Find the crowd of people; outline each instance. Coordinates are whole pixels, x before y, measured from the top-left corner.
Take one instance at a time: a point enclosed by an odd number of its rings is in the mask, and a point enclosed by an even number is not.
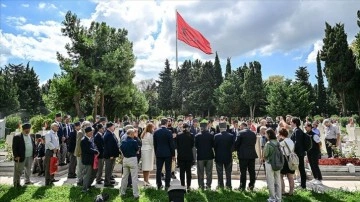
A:
[[[25,171],[25,185],[32,184],[30,179],[31,173],[45,176],[45,185],[51,185],[58,180],[54,178],[54,173],[50,172],[50,157],[58,157],[59,167],[68,164],[68,178],[76,178],[78,186],[82,187],[82,192],[88,192],[93,183],[102,184],[106,187],[114,187],[115,181],[114,168],[117,158],[122,165],[122,175],[120,191],[120,195],[124,195],[127,188],[132,186],[134,198],[139,198],[138,181],[138,173],[140,169],[143,173],[144,187],[155,186],[159,189],[169,190],[171,178],[176,178],[174,169],[179,168],[181,185],[185,187],[187,191],[191,191],[192,168],[196,166],[199,189],[211,189],[214,162],[218,179],[217,188],[223,188],[232,189],[231,175],[233,166],[233,152],[236,152],[240,169],[240,184],[239,191],[254,190],[256,180],[255,161],[258,157],[264,165],[270,195],[268,201],[281,201],[283,195],[294,195],[294,174],[298,170],[301,179],[300,188],[306,189],[305,155],[309,161],[314,178],[313,183],[321,185],[322,177],[318,162],[321,157],[321,147],[320,134],[325,136],[327,153],[329,158],[333,157],[333,146],[340,144],[340,135],[339,128],[328,119],[324,119],[325,134],[321,134],[317,127],[319,123],[306,120],[302,129],[301,119],[288,115],[285,119],[278,117],[274,123],[270,116],[260,120],[257,127],[251,120],[245,121],[241,119],[232,120],[230,124],[226,117],[220,117],[215,126],[214,120],[198,120],[190,114],[184,119],[163,118],[158,122],[149,119],[143,127],[137,121],[131,122],[126,116],[121,124],[109,121],[104,117],[97,116],[94,123],[81,119],[77,122],[71,124],[71,117],[68,115],[62,116],[59,112],[45,136],[30,136],[31,125],[27,123],[23,124],[21,134],[14,135],[12,148],[15,163],[14,172],[14,187],[20,187],[20,175]],[[150,172],[154,170],[154,162],[156,166],[156,185],[151,185],[149,181]],[[285,192],[284,176],[289,180],[289,192]],[[258,156],[255,145],[260,138],[261,152]],[[247,171],[251,179],[247,185]],[[119,130],[119,136],[115,136],[115,130]],[[224,185],[223,173],[226,177]]]

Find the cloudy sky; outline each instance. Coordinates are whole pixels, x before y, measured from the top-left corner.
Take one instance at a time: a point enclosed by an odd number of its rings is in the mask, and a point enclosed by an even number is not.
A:
[[[164,62],[167,57],[170,61],[171,67],[175,69],[175,9],[179,12],[188,24],[200,31],[210,42],[213,50],[218,52],[224,72],[227,57],[231,57],[232,67],[234,69],[245,63],[256,60],[262,64],[264,80],[271,75],[283,75],[288,78],[294,78],[295,70],[300,66],[307,66],[311,75],[310,80],[315,83],[316,66],[315,61],[316,53],[322,46],[322,41],[324,34],[325,20],[332,25],[339,22],[344,23],[349,42],[353,41],[359,29],[356,24],[356,12],[360,7],[359,0],[283,0],[268,0],[258,1],[242,0],[238,1],[226,0],[210,0],[204,1],[182,0],[148,0],[144,1],[136,0],[129,1],[87,0],[37,1],[1,0],[0,53],[0,66],[10,63],[25,63],[29,60],[38,74],[41,84],[54,75],[52,74],[61,72],[56,59],[56,51],[66,54],[64,47],[69,40],[62,36],[60,30],[65,13],[69,10],[77,14],[85,26],[89,25],[91,21],[104,21],[114,27],[127,29],[129,33],[129,38],[134,44],[134,52],[137,58],[135,67],[136,73],[135,82],[145,79],[157,78],[159,73],[164,67]],[[215,55],[207,55],[178,41],[179,64],[186,59],[214,60]]]

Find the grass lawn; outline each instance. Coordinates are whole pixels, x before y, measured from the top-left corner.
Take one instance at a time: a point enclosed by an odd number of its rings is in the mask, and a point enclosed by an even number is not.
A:
[[[83,194],[80,187],[68,186],[62,186],[48,187],[44,186],[40,187],[36,186],[30,186],[16,189],[11,186],[5,185],[0,185],[0,201],[5,202],[14,201],[18,202],[23,201],[57,201],[61,202],[70,201],[75,201],[88,202],[94,201],[94,197],[102,192],[108,193],[110,196],[110,201],[123,201],[130,202],[135,201],[132,197],[132,190],[129,190],[124,198],[120,198],[118,189],[92,189],[90,194]],[[268,197],[268,193],[266,190],[262,190],[255,192],[244,192],[224,190],[217,191],[193,191],[185,195],[185,201],[190,202],[200,202],[204,201],[209,202],[222,202],[227,201],[232,202],[239,201],[243,202],[247,201],[264,202]],[[291,201],[298,202],[302,201],[307,202],[315,201],[324,202],[352,202],[359,201],[360,197],[360,191],[352,192],[339,190],[325,193],[316,193],[308,191],[298,191],[293,197],[287,197],[282,201]],[[164,202],[168,201],[167,194],[165,191],[156,191],[158,190],[147,188],[149,189],[142,189],[139,202]]]

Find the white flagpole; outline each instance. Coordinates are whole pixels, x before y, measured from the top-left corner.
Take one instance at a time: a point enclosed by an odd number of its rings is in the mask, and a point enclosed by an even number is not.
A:
[[[178,67],[178,25],[177,12],[177,8],[175,13],[176,15],[176,70]]]

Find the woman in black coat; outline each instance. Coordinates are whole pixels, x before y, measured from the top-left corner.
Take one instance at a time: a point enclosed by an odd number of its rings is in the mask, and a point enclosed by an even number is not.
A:
[[[189,132],[190,128],[188,124],[186,123],[184,124],[183,125],[183,132],[179,133],[176,138],[177,151],[178,151],[177,159],[180,170],[180,177],[181,185],[185,187],[185,172],[186,174],[187,184],[187,188],[189,191],[191,184],[191,169],[192,163],[194,159],[193,158],[192,150],[194,146],[194,136]]]

